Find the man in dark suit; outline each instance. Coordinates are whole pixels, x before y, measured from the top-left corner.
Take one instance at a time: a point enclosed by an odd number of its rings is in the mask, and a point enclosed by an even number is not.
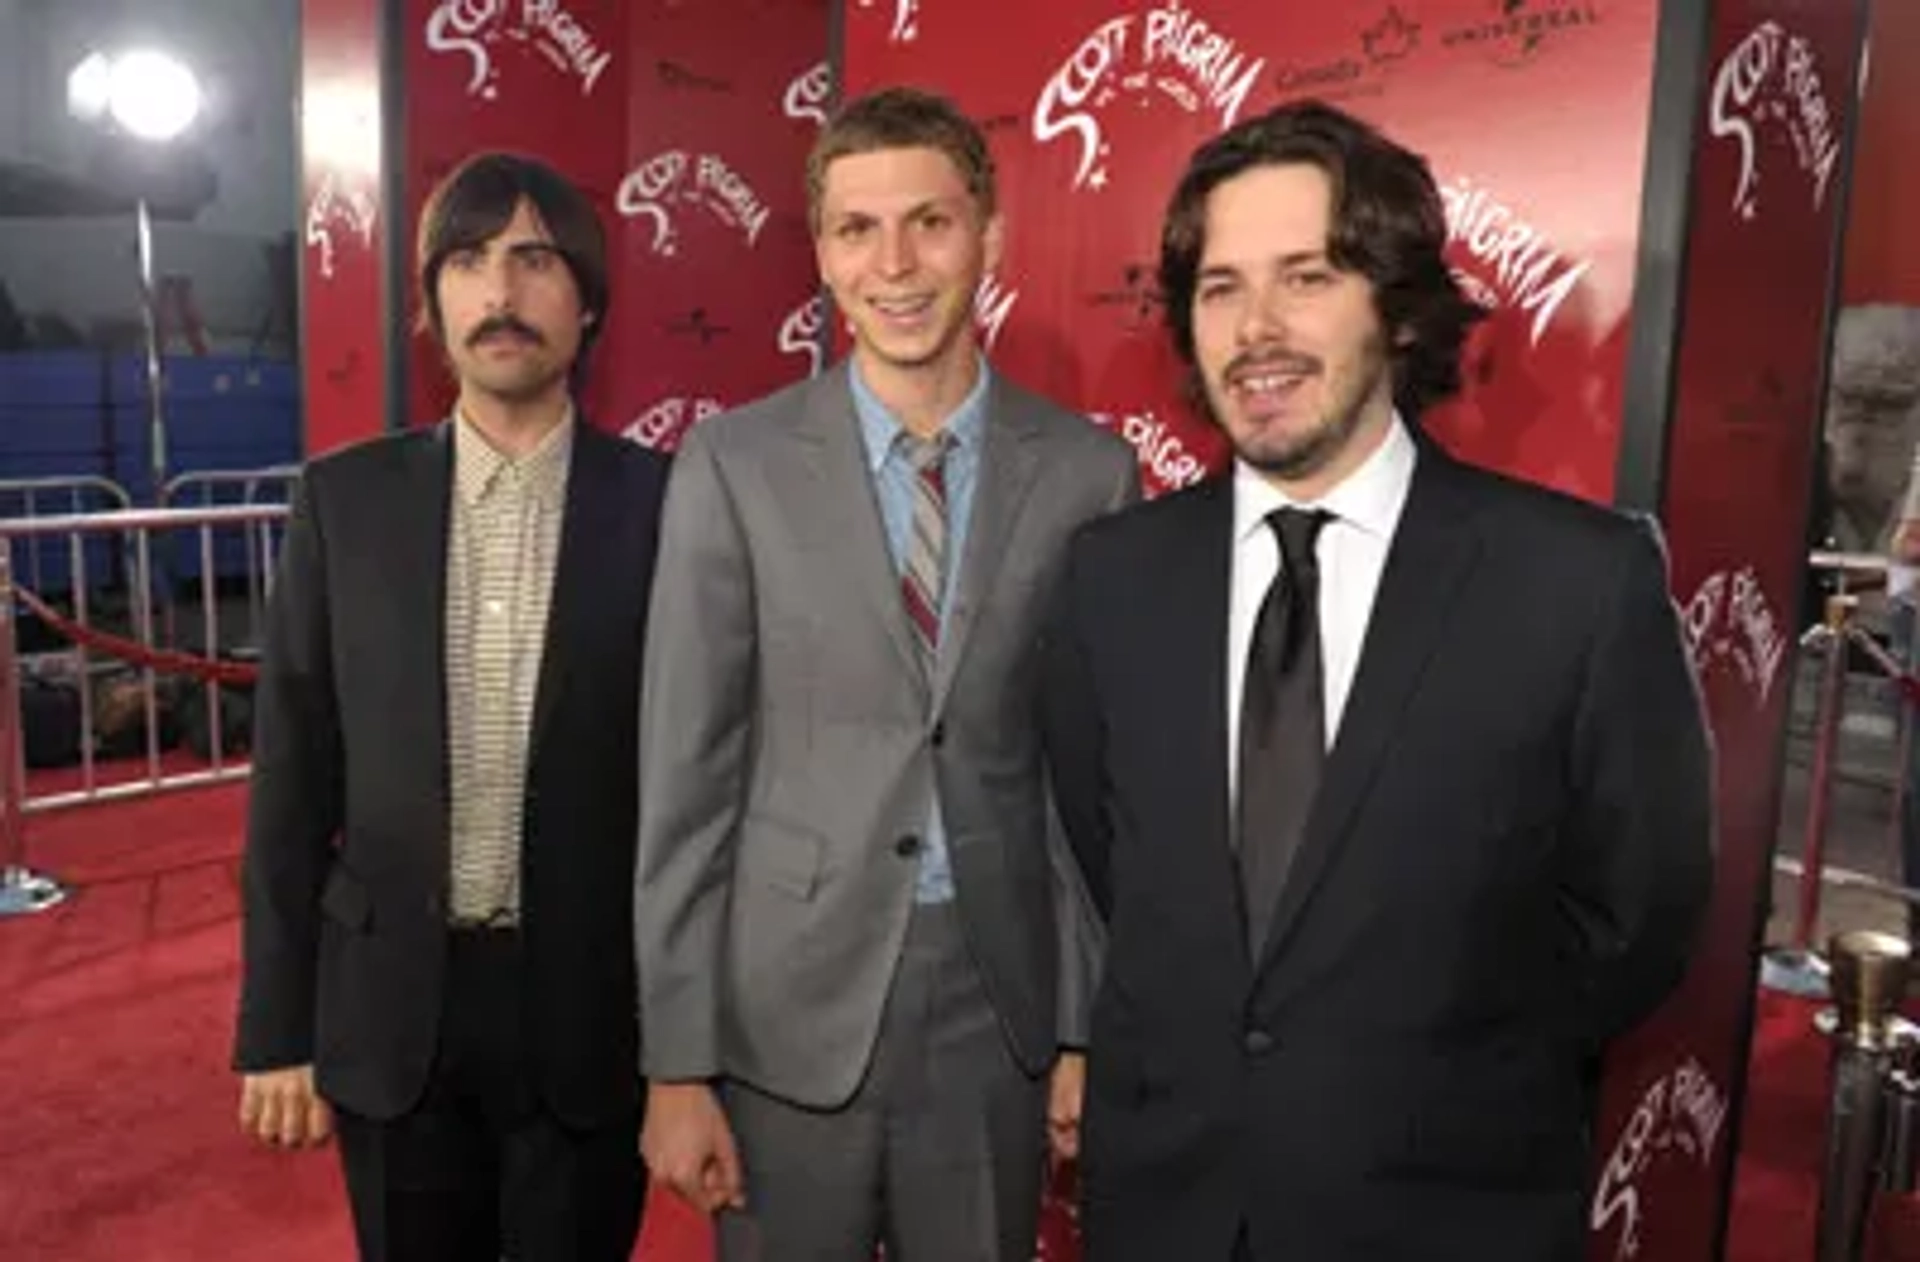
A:
[[[1232,475],[1090,526],[1075,540],[1048,639],[1044,709],[1059,805],[1110,935],[1092,1026],[1082,1149],[1088,1262],[1580,1258],[1594,1068],[1603,1044],[1651,1010],[1681,977],[1710,886],[1710,753],[1655,536],[1625,517],[1458,463],[1411,428],[1420,408],[1458,390],[1458,353],[1474,315],[1445,266],[1443,209],[1425,162],[1350,117],[1313,103],[1251,119],[1201,148],[1172,198],[1160,270],[1175,341],[1236,454]]]
[[[434,193],[420,223],[419,264],[424,313],[460,384],[454,417],[437,426],[367,443],[309,466],[289,523],[266,630],[244,878],[245,958],[235,1061],[243,1076],[241,1125],[262,1140],[287,1147],[323,1142],[336,1123],[362,1257],[383,1260],[628,1259],[636,1237],[645,1182],[637,1151],[642,1099],[631,934],[638,749],[636,709],[665,460],[577,421],[568,388],[608,309],[606,242],[593,206],[557,173],[530,159],[493,154],[469,160]]]

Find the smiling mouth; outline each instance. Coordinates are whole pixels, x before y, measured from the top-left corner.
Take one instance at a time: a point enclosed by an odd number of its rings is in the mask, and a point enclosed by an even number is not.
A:
[[[931,295],[906,298],[871,299],[868,304],[888,320],[903,321],[916,319],[928,313],[933,307],[935,297]]]
[[[1257,408],[1263,405],[1279,404],[1293,397],[1304,384],[1316,374],[1311,370],[1273,366],[1261,366],[1241,370],[1230,375],[1226,383],[1230,391],[1245,403]]]

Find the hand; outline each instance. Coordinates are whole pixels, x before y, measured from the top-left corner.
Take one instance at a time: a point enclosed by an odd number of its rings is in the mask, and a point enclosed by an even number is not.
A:
[[[316,1147],[327,1143],[334,1129],[331,1108],[315,1091],[313,1066],[306,1065],[243,1075],[239,1119],[242,1132],[268,1145],[289,1148]]]
[[[1060,1054],[1052,1071],[1048,1110],[1048,1134],[1050,1150],[1056,1164],[1067,1164],[1077,1159],[1080,1148],[1080,1126],[1085,1084],[1085,1057],[1083,1053],[1067,1051]]]
[[[642,1156],[652,1176],[674,1190],[687,1203],[703,1213],[712,1214],[724,1208],[744,1209],[745,1197],[741,1163],[733,1135],[713,1089],[703,1082],[657,1083],[650,1085],[642,1141]]]
[[[1901,564],[1910,565],[1920,564],[1920,518],[1907,518],[1900,522],[1892,539],[1891,550],[1893,560]]]

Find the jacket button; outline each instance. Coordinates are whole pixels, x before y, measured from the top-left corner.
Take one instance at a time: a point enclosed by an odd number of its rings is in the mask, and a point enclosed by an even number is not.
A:
[[[936,722],[931,732],[930,741],[933,749],[939,749],[944,746],[946,738],[946,731],[944,722]]]
[[[1254,1056],[1263,1056],[1273,1051],[1277,1044],[1273,1036],[1264,1029],[1252,1029],[1245,1032],[1243,1039],[1243,1047],[1248,1054]]]
[[[918,836],[909,834],[901,837],[894,843],[894,850],[897,855],[903,858],[910,858],[915,856],[919,853],[922,843]]]

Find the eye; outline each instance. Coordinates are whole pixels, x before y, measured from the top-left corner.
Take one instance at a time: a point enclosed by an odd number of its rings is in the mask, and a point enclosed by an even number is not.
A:
[[[482,251],[475,246],[456,250],[447,256],[445,265],[459,271],[469,271],[477,267],[482,257]]]
[[[1332,283],[1334,277],[1331,270],[1323,268],[1307,268],[1288,273],[1285,279],[1288,288],[1297,292],[1311,292],[1323,289]]]
[[[853,243],[857,242],[864,238],[870,230],[871,225],[869,221],[861,220],[845,220],[837,227],[835,235],[844,242]]]
[[[1196,292],[1196,301],[1203,303],[1212,303],[1223,299],[1236,291],[1237,285],[1234,281],[1224,278],[1214,278],[1201,282]]]

